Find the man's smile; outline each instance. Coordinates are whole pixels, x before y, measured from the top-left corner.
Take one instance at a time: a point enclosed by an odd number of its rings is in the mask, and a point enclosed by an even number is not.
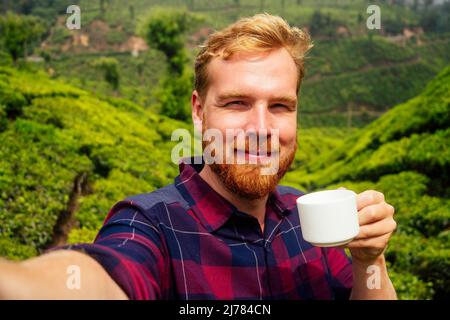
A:
[[[273,151],[262,150],[258,149],[259,150],[250,150],[236,149],[234,150],[236,158],[239,159],[245,159],[247,164],[248,163],[261,164],[266,164],[270,162],[274,158],[278,157],[279,153],[276,151],[271,152]]]

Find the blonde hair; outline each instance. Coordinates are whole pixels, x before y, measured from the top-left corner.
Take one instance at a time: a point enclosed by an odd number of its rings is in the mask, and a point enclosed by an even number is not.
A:
[[[222,30],[211,34],[203,45],[195,60],[195,88],[201,97],[205,97],[209,84],[207,67],[212,58],[216,57],[220,57],[225,60],[231,57],[234,53],[241,52],[260,52],[269,51],[274,49],[285,48],[289,53],[293,59],[297,67],[298,72],[297,93],[300,87],[304,74],[304,59],[308,50],[313,47],[310,37],[308,33],[296,27],[291,27],[285,20],[280,17],[264,13],[241,19]]]

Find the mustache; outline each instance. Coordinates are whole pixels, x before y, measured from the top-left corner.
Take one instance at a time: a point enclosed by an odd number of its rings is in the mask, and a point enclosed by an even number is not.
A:
[[[260,139],[261,138],[251,140],[250,138],[246,138],[245,141],[240,141],[235,138],[230,147],[235,151],[240,152],[244,152],[249,154],[260,155],[260,154],[265,155],[275,154],[280,152],[281,147],[277,138],[273,140],[269,137],[270,138],[266,138]]]
[[[279,154],[279,150],[277,149],[272,150],[271,148],[260,149],[256,148],[257,149],[251,148],[235,148],[234,151],[238,153],[245,153],[258,156],[263,155],[270,156]]]

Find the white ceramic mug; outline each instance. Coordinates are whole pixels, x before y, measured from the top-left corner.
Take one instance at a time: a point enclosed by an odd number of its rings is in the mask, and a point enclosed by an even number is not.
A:
[[[350,190],[328,190],[311,193],[301,196],[297,199],[297,206],[300,218],[301,231],[304,239],[313,245],[321,247],[331,247],[343,245],[351,241],[359,232],[359,228],[358,215],[356,201],[356,193]]]

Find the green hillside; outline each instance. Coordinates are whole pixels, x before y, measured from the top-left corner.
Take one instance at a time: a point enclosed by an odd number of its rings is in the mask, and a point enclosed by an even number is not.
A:
[[[289,172],[284,183],[309,191],[321,189],[331,189],[342,186],[360,192],[369,189],[375,189],[383,192],[388,202],[395,206],[398,229],[391,242],[387,252],[387,257],[393,271],[397,288],[403,298],[412,297],[429,297],[439,298],[448,297],[450,293],[450,232],[450,67],[446,67],[426,88],[420,95],[392,109],[365,128],[352,135],[337,146],[309,159],[299,169]],[[303,148],[301,135],[299,141],[299,149]],[[306,147],[310,145],[311,141],[306,141]]]
[[[187,126],[180,123],[154,114],[132,103],[117,99],[100,99],[87,92],[50,79],[44,75],[3,67],[0,71],[1,122],[0,169],[0,218],[1,224],[0,255],[15,259],[20,259],[35,255],[55,241],[55,225],[62,221],[73,227],[69,234],[69,242],[91,241],[111,205],[127,195],[155,189],[169,182],[176,173],[176,168],[169,160],[171,144],[167,142],[173,129]],[[401,298],[440,298],[448,295],[448,273],[450,260],[449,233],[450,204],[448,183],[449,139],[450,66],[431,82],[421,95],[393,109],[365,129],[357,130],[346,140],[343,131],[335,129],[307,129],[304,135],[299,134],[299,150],[295,164],[301,168],[288,173],[285,182],[305,190],[343,186],[358,191],[373,188],[384,192],[388,201],[395,206],[399,227],[391,242],[387,255],[395,284]],[[71,215],[74,219],[72,225],[67,217]]]
[[[307,75],[303,85],[300,106],[299,122],[304,128],[332,126],[346,128],[348,121],[347,109],[349,104],[353,104],[352,127],[361,128],[377,118],[391,107],[418,94],[424,87],[450,60],[449,50],[444,49],[450,45],[450,40],[430,42],[426,47],[418,47],[412,44],[405,47],[388,42],[382,38],[376,38],[371,41],[363,38],[316,42],[307,62]],[[45,69],[51,68],[55,71],[53,77],[62,79],[84,89],[99,94],[121,96],[138,104],[155,109],[155,99],[153,94],[158,87],[158,81],[165,69],[165,58],[157,50],[151,50],[134,59],[127,53],[114,53],[64,54],[49,62]],[[91,66],[91,62],[103,56],[112,57],[118,60],[121,85],[116,92],[103,78],[103,74]],[[322,95],[325,90],[328,95]]]
[[[125,30],[133,30],[136,24],[134,18],[138,18],[155,6],[166,6],[185,7],[191,11],[203,13],[210,18],[210,24],[215,28],[221,28],[242,16],[252,15],[258,12],[268,12],[283,15],[289,22],[298,24],[310,20],[316,10],[320,10],[324,15],[328,15],[333,23],[344,25],[355,32],[360,30],[362,21],[358,20],[360,13],[365,11],[370,1],[362,0],[284,0],[166,0],[128,0],[125,5],[121,0],[104,1],[103,11],[100,5],[100,1],[80,0],[78,4],[85,9],[87,23],[101,16],[107,22],[116,23],[121,20],[126,27]],[[397,25],[416,25],[419,19],[417,13],[410,8],[399,5],[393,6],[381,1],[377,1],[382,8],[386,22],[390,27],[397,19]]]
[[[151,106],[156,102],[151,92],[157,87],[166,65],[164,55],[156,50],[150,50],[136,58],[131,58],[129,53],[114,53],[116,52],[105,53],[64,54],[49,62],[45,69],[52,68],[54,71],[53,78],[61,79],[69,83],[99,95],[122,97],[142,106]],[[118,60],[118,70],[120,77],[120,87],[115,91],[104,79],[102,72],[92,66],[94,62],[102,57],[109,57]]]
[[[389,42],[379,36],[370,41],[365,38],[361,38],[325,41],[317,41],[309,56],[307,63],[307,75],[302,88],[299,119],[302,127],[328,126],[347,127],[347,106],[353,103],[352,127],[362,127],[377,118],[391,107],[418,94],[431,79],[445,66],[450,62],[449,50],[450,40],[431,40],[425,45],[419,47],[413,44],[402,46]],[[130,57],[129,53],[117,53],[113,52],[77,54],[64,53],[48,62],[45,68],[54,70],[53,77],[61,78],[79,87],[99,94],[121,96],[138,104],[154,108],[155,100],[152,94],[158,87],[158,80],[165,69],[165,58],[157,51],[152,49],[136,58]],[[116,58],[119,64],[120,88],[115,91],[103,78],[102,73],[92,67],[92,62],[103,56]],[[322,95],[325,90],[328,94]]]
[[[12,258],[23,258],[34,255],[51,244],[66,239],[57,237],[61,230],[54,230],[55,224],[59,224],[68,231],[73,227],[69,241],[91,241],[112,204],[128,195],[149,191],[169,183],[177,173],[177,167],[170,162],[171,148],[170,137],[173,129],[186,127],[186,125],[154,114],[130,102],[114,98],[104,99],[98,98],[85,91],[49,79],[45,75],[3,67],[0,72],[0,255]]]
[[[302,128],[322,127],[361,128],[376,119],[388,109],[417,95],[440,70],[450,63],[450,39],[448,26],[444,26],[439,33],[428,32],[427,24],[422,21],[424,12],[407,5],[389,5],[383,2],[378,3],[383,11],[383,30],[369,33],[365,25],[367,1],[340,1],[324,0],[319,2],[312,0],[293,1],[257,0],[221,0],[217,1],[195,0],[186,1],[130,0],[125,4],[120,1],[79,1],[83,16],[82,30],[67,30],[63,14],[65,2],[58,0],[45,10],[37,5],[30,13],[45,17],[58,14],[60,19],[55,21],[38,53],[46,59],[40,66],[55,78],[60,78],[80,88],[102,95],[122,97],[157,112],[161,111],[155,96],[167,65],[164,55],[156,50],[153,43],[143,38],[139,31],[148,14],[163,8],[182,8],[199,19],[184,37],[190,60],[187,64],[187,69],[192,69],[194,57],[199,45],[209,33],[228,24],[243,16],[248,16],[263,11],[280,15],[293,25],[310,29],[315,46],[308,56],[307,71],[300,101],[301,115],[299,119]],[[92,66],[101,57],[115,58],[120,84],[116,89],[106,82],[101,71]],[[131,43],[138,38],[149,46],[137,57],[131,57]],[[409,28],[413,34],[407,37],[403,35],[404,28]],[[86,43],[80,44],[82,36]]]

